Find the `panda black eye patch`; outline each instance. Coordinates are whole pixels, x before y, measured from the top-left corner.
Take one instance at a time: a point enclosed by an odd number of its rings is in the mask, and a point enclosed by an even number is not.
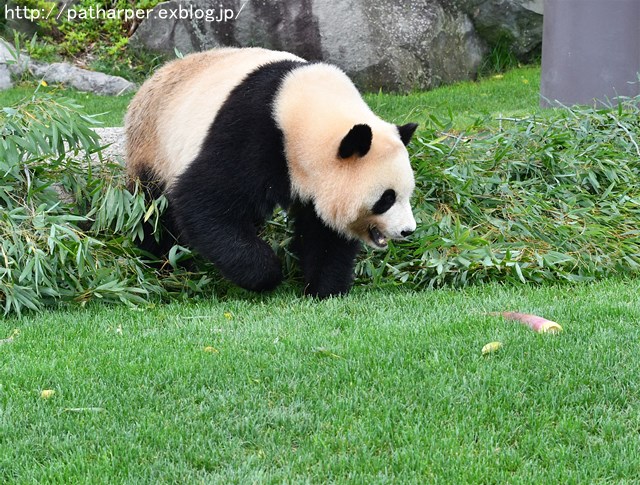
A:
[[[396,195],[395,191],[391,189],[387,189],[382,195],[379,199],[374,205],[372,209],[372,213],[378,215],[383,214],[393,206],[396,200]]]

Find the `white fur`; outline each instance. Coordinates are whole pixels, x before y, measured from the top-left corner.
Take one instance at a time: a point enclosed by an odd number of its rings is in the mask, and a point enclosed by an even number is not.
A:
[[[311,64],[294,70],[287,75],[276,98],[274,116],[284,135],[285,147],[294,194],[303,200],[313,200],[317,212],[325,223],[346,236],[359,238],[373,245],[366,226],[375,225],[388,238],[401,238],[401,232],[415,230],[415,222],[408,202],[414,188],[414,179],[407,151],[400,138],[397,127],[380,119],[371,111],[347,76],[338,67],[322,64]],[[344,160],[338,157],[338,148],[342,139],[355,124],[368,124],[374,133],[370,151],[363,157]],[[391,188],[396,191],[397,203],[384,214],[375,216],[370,213],[372,207],[385,190]]]
[[[151,117],[155,122],[154,126],[135,126],[136,120],[127,121],[139,131],[144,130],[157,136],[157,153],[154,157],[154,172],[165,182],[171,184],[188,166],[197,156],[213,120],[230,93],[248,74],[264,64],[275,61],[290,60],[304,61],[291,53],[255,48],[225,48],[189,55],[183,59],[175,61],[162,68],[150,80],[154,90],[153,96],[161,98],[160,107],[153,117],[148,116],[137,123],[142,124]]]
[[[313,201],[317,213],[328,226],[349,237],[359,238],[374,247],[368,232],[374,226],[388,239],[400,238],[402,231],[413,231],[415,224],[409,202],[415,184],[406,148],[401,140],[396,126],[380,119],[370,110],[349,78],[337,67],[314,62],[294,69],[285,78],[274,100],[274,119],[284,135],[284,142],[293,195],[304,201]],[[225,48],[190,55],[165,66],[144,84],[130,105],[126,120],[128,141],[127,166],[132,179],[149,167],[169,187],[197,156],[214,119],[231,92],[250,72],[267,63],[285,60],[303,60],[292,54],[256,48],[241,49]],[[364,157],[338,158],[338,148],[343,138],[355,124],[368,124],[373,132],[372,147]],[[396,193],[396,204],[383,214],[373,216],[371,209],[383,192],[391,187]]]

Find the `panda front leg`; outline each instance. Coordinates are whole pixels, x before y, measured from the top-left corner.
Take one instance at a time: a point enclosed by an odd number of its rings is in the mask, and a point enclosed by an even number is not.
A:
[[[355,259],[361,248],[361,243],[356,240],[350,240],[325,225],[316,214],[312,204],[305,204],[294,207],[292,214],[295,219],[295,235],[292,248],[293,252],[299,257],[305,284],[305,294],[320,298],[324,298],[336,295],[346,294],[352,286],[354,274]]]
[[[213,263],[225,278],[245,289],[253,291],[268,291],[273,289],[282,281],[283,277],[281,262],[269,245],[257,236],[257,229],[253,223],[236,219],[232,220],[209,220],[205,222],[198,217],[194,219],[180,217],[180,225],[185,242],[202,256]]]

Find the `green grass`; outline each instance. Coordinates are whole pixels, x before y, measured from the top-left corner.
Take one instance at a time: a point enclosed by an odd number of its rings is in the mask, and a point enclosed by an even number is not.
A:
[[[561,483],[632,482],[637,478],[640,389],[638,280],[610,280],[591,285],[531,288],[490,285],[461,291],[443,290],[418,293],[359,289],[349,297],[314,303],[288,288],[268,297],[241,296],[159,306],[143,311],[98,306],[0,322],[0,335],[8,335],[15,326],[21,330],[14,343],[0,346],[0,483]],[[541,314],[562,324],[563,334],[538,335],[522,325],[485,314],[506,309]],[[486,342],[503,341],[503,350],[484,358],[479,351]],[[42,389],[56,390],[48,401],[39,396]],[[69,408],[101,408],[76,411]]]
[[[464,127],[472,123],[477,119],[489,116],[515,116],[539,112],[540,67],[522,67],[503,74],[495,75],[483,79],[479,82],[464,82],[430,91],[414,93],[404,96],[382,93],[366,94],[365,98],[375,112],[383,118],[399,123],[414,121],[424,126],[432,115],[441,119],[448,119],[451,114],[455,126]]]
[[[398,123],[413,121],[425,126],[430,116],[434,115],[439,118],[448,118],[450,113],[454,115],[455,126],[465,126],[480,118],[493,114],[513,115],[536,112],[538,108],[539,99],[540,67],[524,67],[499,75],[495,75],[477,82],[465,82],[431,91],[414,93],[404,96],[385,93],[365,93],[365,99],[376,113],[387,120]],[[132,96],[106,97],[65,89],[55,86],[39,87],[43,92],[61,93],[76,100],[85,107],[89,114],[105,114],[101,119],[105,126],[121,126],[126,108]],[[24,83],[18,87],[0,93],[0,105],[5,106],[14,104],[21,99],[32,95],[35,88],[32,84]]]
[[[137,309],[93,303],[84,308],[59,309],[0,321],[0,339],[20,329],[13,343],[0,344],[0,483],[420,483],[632,483],[637,480],[640,385],[639,279],[608,279],[597,283],[574,285],[488,285],[418,292],[358,286],[349,296],[320,302],[300,297],[300,287],[284,286],[271,295],[251,295],[236,289],[198,299]],[[488,115],[518,115],[538,111],[539,68],[523,68],[476,83],[467,83],[409,96],[369,94],[365,98],[379,114],[397,123],[413,120],[426,124],[432,114],[442,119],[453,112],[456,127]],[[559,322],[565,329],[560,335],[538,335],[522,325],[490,316],[486,312],[511,310],[538,314]],[[109,112],[105,125],[119,125],[129,98],[106,98],[65,91],[94,113]],[[31,94],[34,88],[26,86],[0,93],[2,107]],[[495,354],[482,356],[480,350],[489,341],[501,341],[505,346]],[[43,389],[56,391],[50,399],[40,398]]]

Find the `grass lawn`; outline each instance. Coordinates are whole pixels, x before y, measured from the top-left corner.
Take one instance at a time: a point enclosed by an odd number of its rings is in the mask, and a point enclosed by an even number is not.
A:
[[[439,118],[448,119],[450,112],[454,117],[454,122],[459,126],[465,126],[478,118],[493,114],[512,115],[528,113],[538,109],[539,97],[540,67],[525,67],[485,79],[480,82],[466,82],[426,92],[419,92],[404,96],[382,93],[366,93],[365,98],[375,112],[387,120],[398,123],[403,123],[411,121],[425,124],[430,116],[434,115]],[[77,100],[89,114],[102,114],[100,118],[105,126],[121,126],[126,108],[133,95],[125,95],[117,97],[98,96],[73,90],[62,89],[58,86],[39,86],[40,91],[50,93],[57,93]],[[31,84],[23,84],[18,87],[5,91],[0,91],[0,106],[12,105],[21,99],[33,95],[35,87]]]
[[[564,483],[635,482],[640,458],[638,435],[640,428],[640,308],[638,279],[612,279],[590,284],[534,287],[491,285],[420,292],[397,288],[356,287],[350,296],[318,302],[300,296],[300,289],[287,284],[271,295],[253,295],[239,291],[138,309],[90,303],[87,307],[54,310],[0,321],[0,340],[19,330],[12,342],[0,342],[0,483],[419,483]],[[485,115],[516,115],[538,111],[539,68],[522,68],[498,77],[407,96],[369,94],[365,98],[379,114],[396,123],[414,120],[424,123],[432,114],[445,119],[450,111],[459,127]],[[559,322],[565,329],[560,335],[538,335],[525,327],[486,313],[509,310],[534,313]],[[79,100],[92,113],[108,112],[104,125],[120,125],[129,98],[105,98],[59,90]],[[33,87],[24,86],[0,93],[0,107],[32,94]],[[481,347],[492,340],[505,344],[498,352],[482,357]],[[56,391],[43,399],[42,390]]]
[[[591,285],[534,288],[490,286],[418,293],[359,288],[350,297],[317,302],[297,296],[297,291],[285,288],[268,297],[243,296],[164,305],[143,311],[98,306],[0,322],[0,335],[8,335],[15,326],[21,330],[14,342],[0,347],[0,482],[5,483],[408,483],[586,483],[635,481],[640,455],[637,438],[640,427],[640,329],[639,280],[610,280]],[[521,325],[484,313],[514,309],[535,313],[558,321],[565,329],[560,335],[538,335]],[[499,352],[482,357],[481,346],[493,340],[505,343]],[[56,390],[49,400],[39,397],[42,389]]]
[[[399,123],[414,121],[424,125],[429,117],[433,115],[442,120],[453,118],[454,126],[465,127],[477,119],[489,116],[513,116],[529,114],[539,111],[540,67],[524,67],[483,79],[479,82],[465,82],[425,92],[419,92],[404,96],[381,93],[365,95],[365,98],[375,112],[384,118]]]

